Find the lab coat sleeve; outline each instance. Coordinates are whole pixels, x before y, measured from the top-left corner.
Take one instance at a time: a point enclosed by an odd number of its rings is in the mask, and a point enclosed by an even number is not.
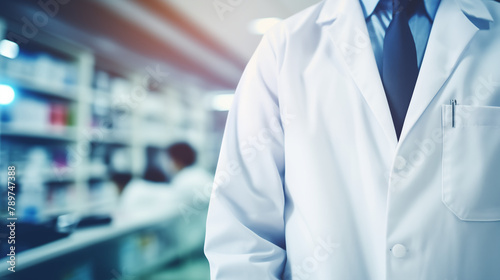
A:
[[[229,113],[210,201],[205,246],[205,253],[210,263],[211,280],[257,279],[261,280],[274,279],[281,279],[286,259],[284,235],[284,194],[283,190],[284,164],[283,128],[280,111],[277,84],[279,73],[279,54],[281,29],[278,25],[272,31],[265,35],[247,66],[237,88],[232,107]]]

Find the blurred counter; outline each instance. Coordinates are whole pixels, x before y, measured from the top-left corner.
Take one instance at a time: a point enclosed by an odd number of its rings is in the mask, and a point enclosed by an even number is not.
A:
[[[8,258],[0,259],[0,277],[8,279],[33,279],[42,275],[42,279],[61,280],[120,279],[145,275],[168,263],[197,250],[201,250],[203,243],[204,231],[200,224],[204,224],[206,213],[200,213],[185,220],[182,215],[180,207],[173,205],[159,213],[145,213],[126,216],[121,216],[108,225],[79,229],[66,238],[16,254],[16,273],[8,271]]]

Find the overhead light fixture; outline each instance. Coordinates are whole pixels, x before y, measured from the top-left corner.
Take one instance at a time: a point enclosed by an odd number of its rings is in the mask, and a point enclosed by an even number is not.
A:
[[[12,41],[5,39],[4,39],[0,41],[0,55],[1,55],[8,58],[13,59],[17,57],[19,53],[19,48],[18,44]]]
[[[230,108],[233,102],[234,96],[234,92],[232,93],[223,93],[217,94],[212,97],[211,106],[213,110],[218,111],[228,111]],[[226,92],[228,91],[223,91]]]
[[[13,88],[10,86],[2,84],[0,84],[0,105],[5,105],[9,104],[13,101],[15,96],[15,92]]]
[[[255,19],[250,22],[248,26],[248,30],[252,33],[256,34],[261,35],[265,33],[273,26],[278,23],[282,21],[282,19],[274,17],[269,17],[271,18],[265,18]]]

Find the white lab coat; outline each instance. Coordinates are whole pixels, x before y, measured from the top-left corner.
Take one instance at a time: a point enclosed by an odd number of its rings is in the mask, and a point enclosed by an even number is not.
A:
[[[211,279],[224,280],[247,279],[390,280],[433,279],[492,280],[500,277],[500,3],[489,0],[442,0],[434,22],[416,86],[399,143],[396,136],[390,112],[370,42],[363,14],[358,0],[326,0],[286,20],[267,33],[247,67],[237,90],[234,104],[229,115],[209,210],[205,250],[211,266]],[[453,127],[450,99],[457,100]]]

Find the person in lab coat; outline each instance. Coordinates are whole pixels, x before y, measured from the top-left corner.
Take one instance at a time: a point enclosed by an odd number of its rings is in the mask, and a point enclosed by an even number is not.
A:
[[[185,142],[178,142],[171,145],[167,148],[165,153],[168,159],[165,161],[158,160],[158,151],[150,154],[143,178],[133,180],[126,186],[121,198],[122,209],[130,209],[134,212],[138,212],[142,209],[145,213],[168,211],[181,209],[181,215],[186,214],[182,210],[188,206],[190,210],[196,209],[201,212],[208,207],[208,197],[202,201],[197,200],[193,203],[193,198],[197,196],[207,184],[212,184],[214,178],[210,174],[201,167],[196,164],[197,154],[193,147],[189,144]],[[171,178],[168,183],[167,178]]]
[[[281,22],[267,32],[245,70],[240,82],[229,114],[209,207],[205,251],[211,267],[211,280],[253,279],[315,279],[319,280],[436,279],[500,279],[500,70],[500,3],[492,0],[430,0],[396,1],[394,10],[390,0],[325,0]]]
[[[196,163],[197,158],[197,154],[193,147],[186,142],[179,142],[167,147],[167,153],[171,164],[169,165],[168,172],[171,178],[170,185],[177,196],[176,206],[181,218],[181,222],[177,224],[177,230],[179,238],[177,246],[181,247],[177,249],[182,251],[183,249],[194,254],[203,255],[203,247],[205,232],[206,219],[208,208],[209,196],[205,195],[203,191],[208,186],[212,187],[213,181],[213,175],[208,172]]]
[[[167,153],[170,159],[168,167],[168,173],[171,178],[170,185],[178,189],[183,189],[191,196],[197,192],[201,192],[204,187],[208,184],[211,184],[214,177],[203,168],[196,164],[197,154],[193,147],[186,142],[177,142],[167,148]],[[207,204],[208,200],[206,200]]]

